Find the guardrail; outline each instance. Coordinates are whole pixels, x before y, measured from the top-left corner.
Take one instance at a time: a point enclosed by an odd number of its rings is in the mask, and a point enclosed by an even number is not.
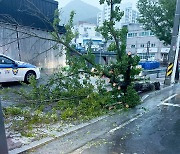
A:
[[[8,154],[7,142],[6,137],[4,123],[2,110],[1,103],[1,99],[0,102],[0,154]]]
[[[145,76],[151,74],[157,74],[157,78],[159,78],[159,74],[165,72],[166,72],[166,68],[161,68],[163,69],[158,69],[148,70],[144,70],[142,71],[142,75]]]

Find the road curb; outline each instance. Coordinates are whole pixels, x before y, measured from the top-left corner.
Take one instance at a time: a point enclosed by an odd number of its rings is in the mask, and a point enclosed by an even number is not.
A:
[[[29,151],[30,150],[34,149],[51,142],[57,139],[65,136],[70,134],[74,132],[82,129],[90,125],[98,122],[99,121],[104,119],[108,117],[110,115],[104,115],[106,116],[102,116],[95,119],[90,120],[89,122],[83,123],[73,127],[71,127],[68,129],[64,131],[54,134],[54,137],[47,137],[42,139],[38,141],[35,141],[29,144],[30,145],[25,145],[20,148],[17,148],[13,150],[9,151],[9,154],[17,154]]]
[[[25,145],[20,148],[17,148],[13,150],[9,151],[9,154],[16,154],[26,152],[33,149],[37,148],[41,146],[49,143],[57,139],[65,136],[82,129],[92,124],[97,123],[97,122],[106,118],[110,116],[113,113],[110,113],[110,114],[96,118],[97,119],[93,119],[88,122],[80,124],[76,126],[71,127],[68,129],[64,131],[54,134],[54,136],[52,137],[47,137],[42,139],[38,141],[35,141],[29,144],[30,145]],[[176,87],[180,85],[180,84],[176,84],[168,87],[166,87],[161,90],[150,93],[142,97],[142,102],[144,102],[152,98],[153,97],[158,95],[169,89],[173,88],[171,87]]]
[[[152,92],[142,97],[141,101],[144,102],[152,98],[153,97],[154,97],[161,94],[165,91],[172,89],[170,88],[175,88],[179,86],[180,84],[178,83],[179,84],[170,85],[172,86],[165,87],[162,89],[161,90]]]

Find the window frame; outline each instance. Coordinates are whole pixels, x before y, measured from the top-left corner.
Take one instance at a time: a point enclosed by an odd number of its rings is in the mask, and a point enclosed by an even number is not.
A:
[[[11,63],[1,63],[1,60],[0,63],[1,65],[14,64],[15,62],[15,61],[9,58],[2,55],[0,55],[0,59],[3,58],[7,60],[11,61]]]

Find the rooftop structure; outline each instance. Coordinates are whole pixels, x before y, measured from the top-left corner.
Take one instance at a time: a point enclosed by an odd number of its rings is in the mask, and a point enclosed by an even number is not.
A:
[[[7,23],[7,24],[16,25],[25,26],[38,29],[45,30],[52,30],[52,25],[51,25],[54,19],[54,13],[55,11],[58,7],[58,2],[57,2],[53,0],[0,0],[0,22]],[[61,27],[61,31],[62,29],[64,27]]]

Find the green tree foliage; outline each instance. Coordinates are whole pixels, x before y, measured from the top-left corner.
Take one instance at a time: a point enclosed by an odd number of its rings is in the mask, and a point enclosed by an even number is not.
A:
[[[139,0],[138,3],[138,7],[140,14],[139,22],[143,24],[145,27],[145,29],[150,30],[162,41],[164,41],[165,44],[171,44],[171,39],[173,24],[174,17],[176,5],[176,0],[159,0],[155,1],[151,0]]]
[[[58,44],[62,44],[64,46],[66,53],[66,62],[69,67],[68,68],[61,68],[49,79],[47,84],[43,85],[38,85],[36,81],[32,79],[28,92],[21,90],[14,92],[22,97],[21,99],[24,103],[23,107],[30,107],[30,112],[38,111],[35,117],[31,122],[32,123],[38,122],[37,120],[39,115],[48,116],[55,121],[59,119],[65,120],[84,119],[88,119],[99,116],[107,112],[109,108],[115,104],[115,108],[129,107],[133,107],[140,102],[139,97],[133,87],[133,83],[135,76],[139,74],[139,70],[135,68],[140,60],[137,56],[133,57],[126,55],[126,44],[127,28],[115,29],[115,22],[120,20],[123,15],[119,8],[120,0],[106,0],[107,4],[111,7],[111,16],[109,21],[105,21],[102,27],[97,29],[103,36],[106,40],[112,42],[109,48],[109,52],[113,51],[117,53],[116,61],[111,63],[109,66],[100,65],[95,63],[94,56],[91,52],[91,48],[88,49],[87,54],[82,54],[76,50],[71,40],[77,35],[72,31],[73,27],[73,20],[74,12],[71,13],[69,21],[65,26],[66,30],[66,35],[59,35],[58,28],[59,18],[54,20],[53,26],[54,28],[52,35]],[[13,115],[15,113],[26,116],[24,112],[19,112],[19,110],[13,109],[5,113]],[[55,16],[59,17],[59,12],[56,10]],[[90,65],[96,69],[92,73]],[[110,81],[105,83],[103,76]],[[100,1],[101,4],[106,1]],[[24,122],[28,122],[28,118]]]
[[[126,105],[126,100],[121,97],[125,95],[129,92],[128,96],[134,95],[135,91],[127,91],[128,86],[131,86],[132,83],[135,77],[135,76],[139,74],[139,70],[136,69],[137,64],[138,66],[139,59],[137,56],[133,57],[127,55],[126,52],[126,43],[127,33],[128,31],[126,27],[124,27],[121,29],[116,29],[115,26],[116,22],[119,22],[124,14],[125,13],[121,12],[120,7],[121,0],[100,0],[100,4],[106,3],[110,8],[111,10],[110,16],[110,20],[105,20],[102,27],[98,27],[97,29],[107,41],[111,42],[108,49],[109,51],[113,51],[117,53],[116,62],[113,63],[109,66],[104,74],[104,76],[108,77],[110,80],[111,85],[112,89],[111,93],[113,97],[117,102],[122,101],[124,105],[125,103]],[[134,101],[135,104],[139,103],[139,99],[138,102]],[[129,70],[129,75],[128,73]]]

